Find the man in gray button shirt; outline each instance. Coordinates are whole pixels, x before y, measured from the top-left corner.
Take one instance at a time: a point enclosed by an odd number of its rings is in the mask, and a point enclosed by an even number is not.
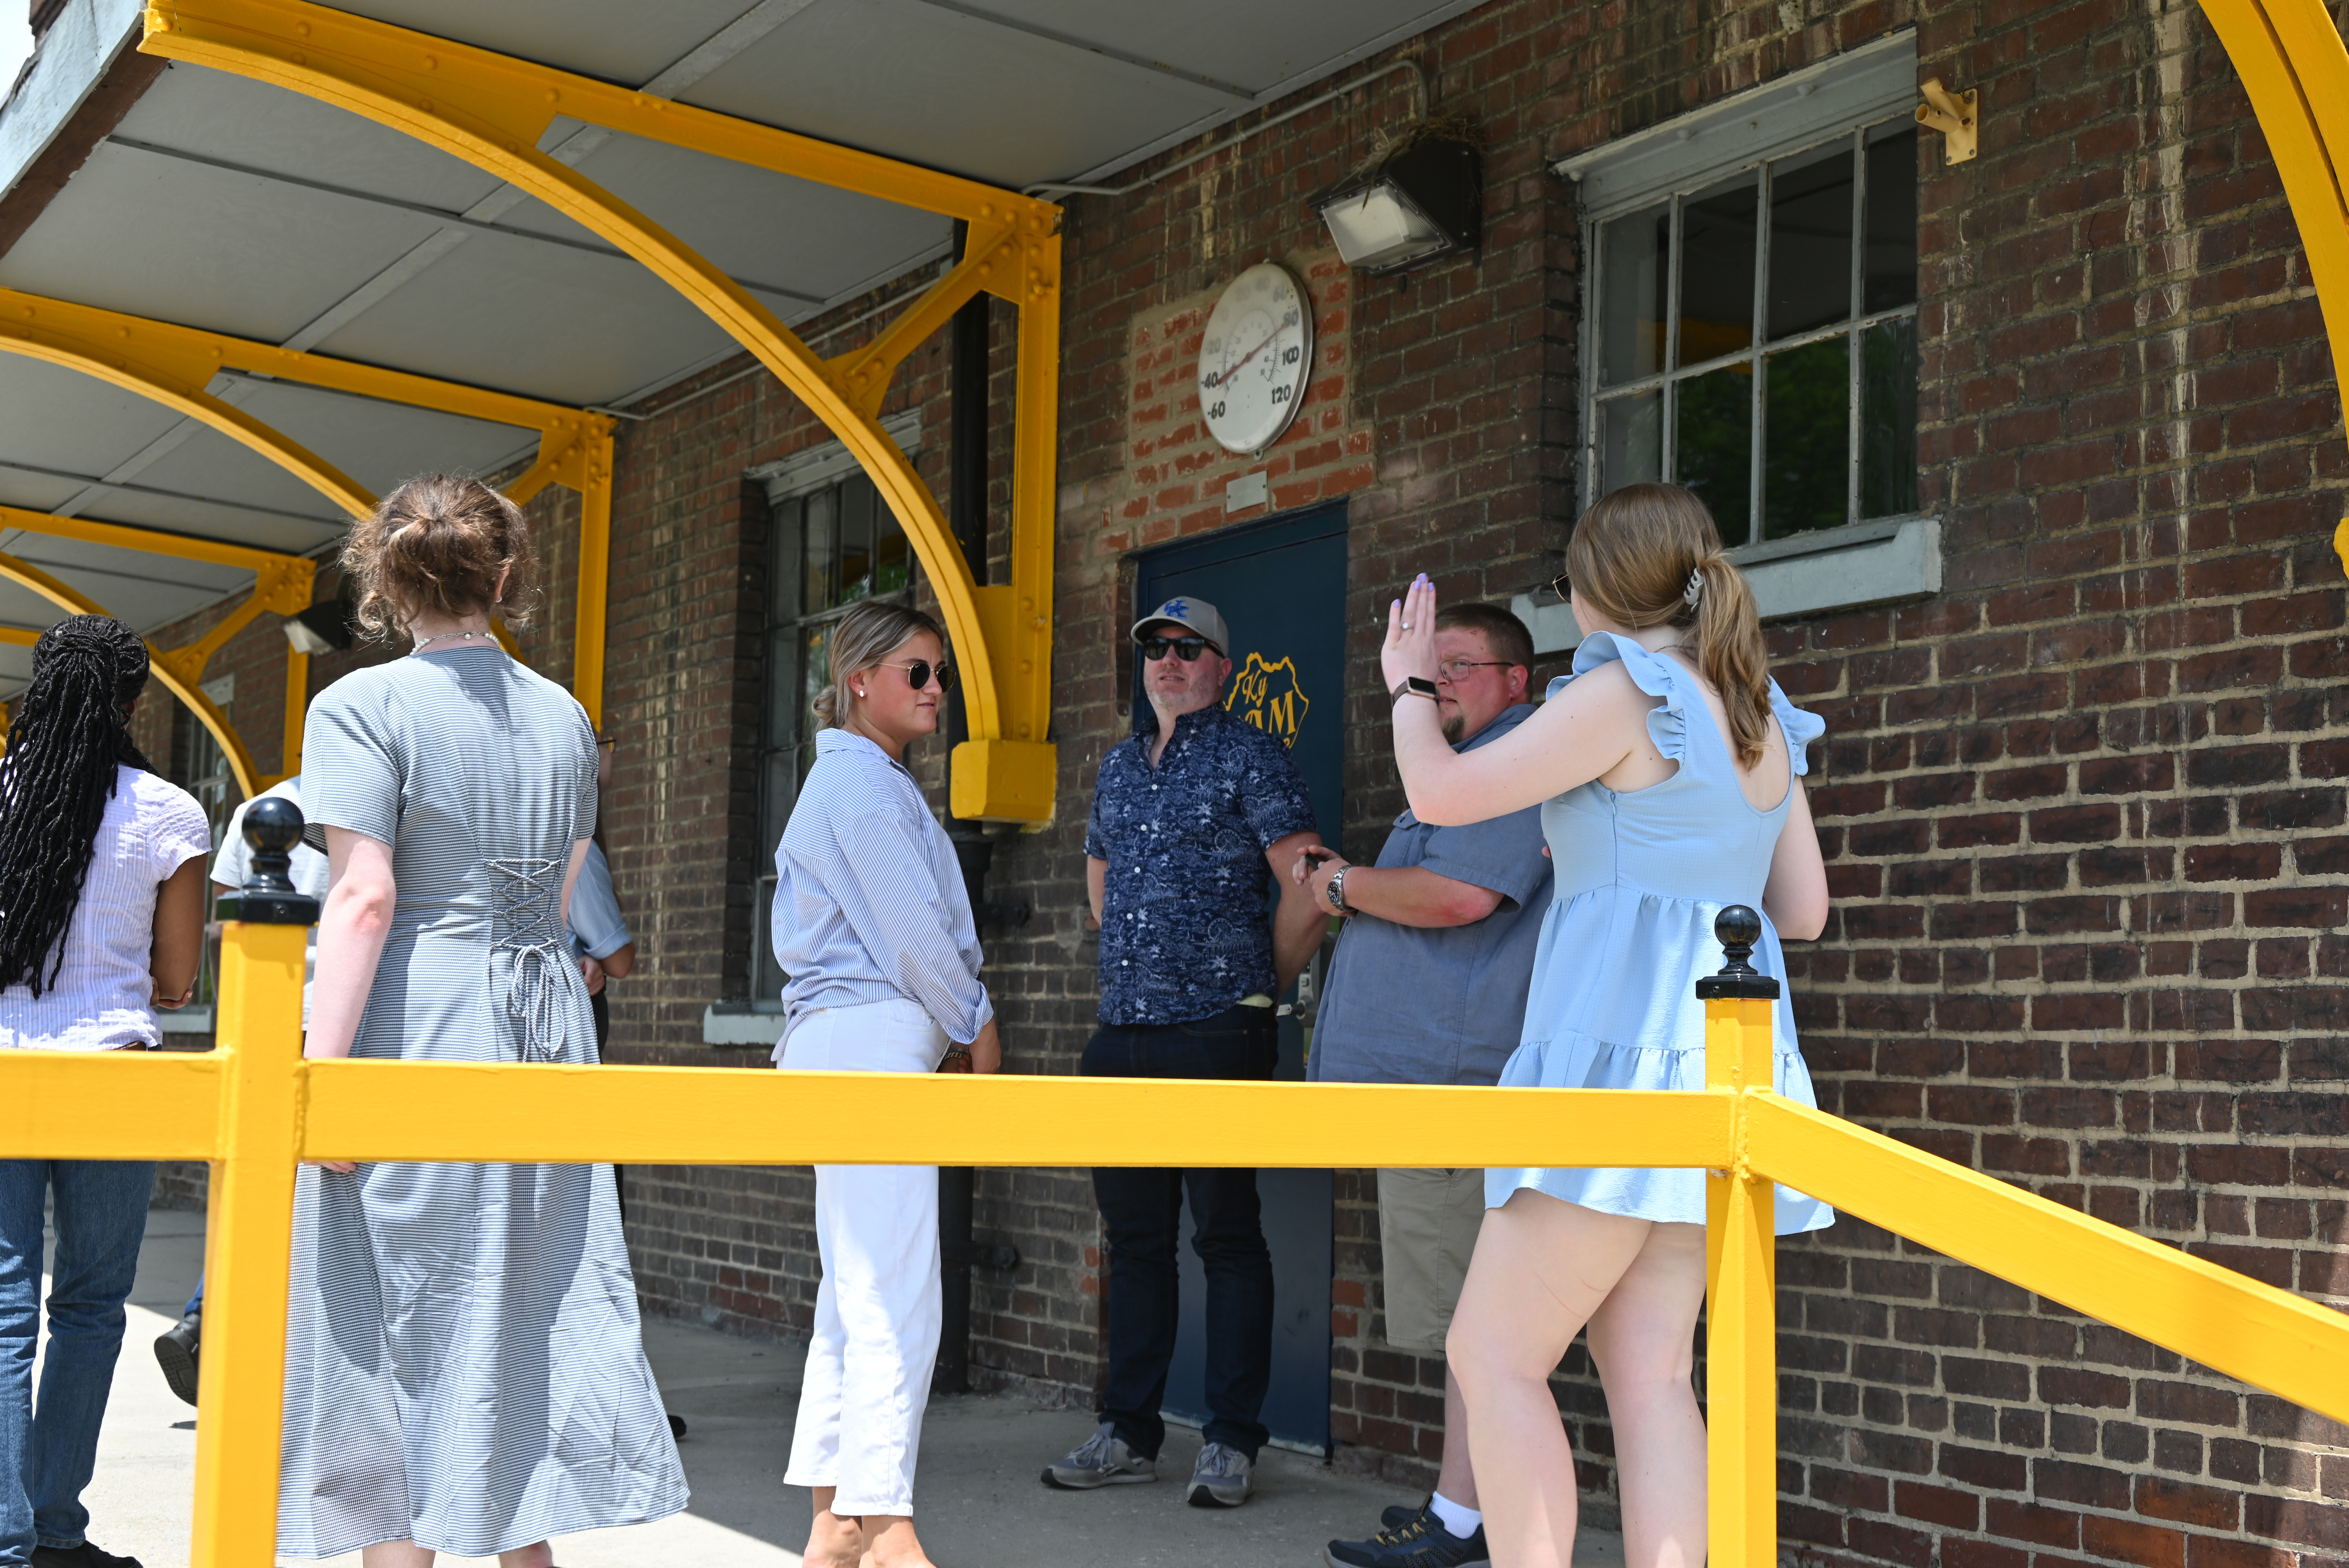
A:
[[[1299,861],[1327,913],[1347,915],[1314,1028],[1308,1076],[1318,1081],[1492,1086],[1520,1039],[1537,942],[1553,892],[1538,807],[1474,825],[1433,828],[1403,812],[1373,867],[1325,859],[1309,872]],[[1482,1169],[1380,1171],[1379,1181],[1386,1339],[1399,1350],[1439,1357],[1485,1209]],[[1516,616],[1491,604],[1465,603],[1444,608],[1436,618],[1437,703],[1454,750],[1474,749],[1507,733],[1536,710],[1526,700],[1532,639]],[[1445,1425],[1464,1439],[1446,1443],[1436,1490],[1424,1508],[1364,1541],[1330,1542],[1330,1568],[1467,1568],[1488,1561],[1457,1386],[1446,1372]]]

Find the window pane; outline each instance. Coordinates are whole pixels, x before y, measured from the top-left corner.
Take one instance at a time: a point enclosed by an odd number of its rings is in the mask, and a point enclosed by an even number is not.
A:
[[[874,593],[884,594],[899,592],[906,587],[910,579],[911,554],[908,542],[895,515],[885,506],[876,505]]]
[[[1677,481],[1698,494],[1711,510],[1725,545],[1733,547],[1747,542],[1750,536],[1751,428],[1752,369],[1750,362],[1725,367],[1680,383],[1676,448]]]
[[[1869,314],[1914,303],[1917,298],[1917,232],[1916,198],[1918,133],[1914,125],[1903,125],[1871,141],[1868,149],[1867,246],[1864,261],[1863,311]]]
[[[1776,166],[1773,179],[1768,333],[1773,341],[1849,317],[1854,160],[1847,140],[1825,156],[1809,155],[1805,162]]]
[[[801,735],[800,631],[788,624],[770,634],[769,712],[767,717],[766,745],[783,746],[795,742]]]
[[[829,680],[827,652],[827,624],[800,627],[799,634],[802,643],[801,664],[801,686],[802,710],[801,734],[812,738],[817,731],[812,707],[815,698]]]
[[[1679,366],[1696,365],[1752,346],[1758,178],[1749,172],[1688,201],[1683,204]]]
[[[761,838],[761,871],[771,871],[773,852],[781,841],[795,799],[800,779],[796,770],[797,747],[769,750],[764,757],[765,776],[762,806]]]
[[[818,613],[837,602],[837,490],[826,490],[807,497],[803,514],[802,583],[803,614]]]
[[[1629,484],[1653,481],[1661,478],[1661,392],[1650,391],[1608,400],[1600,407],[1600,455],[1595,493],[1602,495]]]
[[[1662,368],[1666,320],[1670,206],[1669,202],[1604,223],[1599,232],[1603,297],[1600,320],[1603,337],[1601,380],[1616,386],[1656,373]]]
[[[780,623],[793,619],[801,611],[802,528],[804,500],[796,497],[778,503],[771,513],[769,562],[771,576],[769,598],[771,622]]]
[[[1847,521],[1849,471],[1849,338],[1840,335],[1767,357],[1764,490],[1765,537],[1774,539],[1798,532],[1837,526]]]
[[[1917,510],[1916,418],[1919,370],[1915,318],[1903,316],[1870,328],[1862,335],[1861,439],[1861,517],[1904,516]]]
[[[840,486],[840,585],[836,603],[850,603],[867,596],[871,591],[874,514],[878,493],[870,480],[859,475]]]

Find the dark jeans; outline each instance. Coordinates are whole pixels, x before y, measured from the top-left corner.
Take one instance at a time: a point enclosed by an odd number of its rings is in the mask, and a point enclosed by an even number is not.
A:
[[[0,1160],[0,1565],[28,1563],[36,1543],[67,1550],[83,1542],[88,1520],[79,1496],[88,1482],[126,1320],[124,1304],[132,1285],[155,1169],[151,1162]],[[56,1247],[47,1306],[48,1337],[36,1402],[30,1372],[41,1316],[45,1201],[54,1196]]]
[[[1138,1454],[1155,1457],[1165,1435],[1161,1410],[1178,1326],[1177,1242],[1181,1202],[1187,1192],[1206,1284],[1205,1396],[1210,1417],[1203,1436],[1254,1457],[1269,1434],[1258,1418],[1270,1377],[1274,1293],[1271,1262],[1261,1227],[1255,1169],[1099,1169],[1094,1171],[1095,1189],[1109,1243],[1109,1369],[1101,1415]],[[1270,1008],[1234,1007],[1206,1018],[1172,1026],[1101,1026],[1083,1052],[1080,1071],[1090,1077],[1269,1080],[1278,1058],[1278,1023]]]

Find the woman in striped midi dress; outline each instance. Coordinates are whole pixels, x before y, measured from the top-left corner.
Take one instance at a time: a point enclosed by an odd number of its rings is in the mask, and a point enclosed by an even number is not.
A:
[[[641,1343],[636,1297],[609,1165],[385,1162],[305,1168],[298,1185],[279,1522],[280,1553],[311,1561],[364,1549],[367,1568],[426,1568],[437,1552],[500,1557],[504,1568],[550,1568],[549,1536],[654,1520],[682,1509],[688,1491]],[[413,637],[410,655],[345,676],[313,703],[305,732],[305,806],[328,852],[332,880],[320,925],[308,1057],[584,1064],[596,1060],[588,996],[570,949],[564,908],[595,817],[595,745],[575,700],[502,653],[488,629],[493,606],[516,621],[531,558],[520,511],[479,481],[429,475],[405,484],[354,531],[344,562],[362,588],[361,621]]]

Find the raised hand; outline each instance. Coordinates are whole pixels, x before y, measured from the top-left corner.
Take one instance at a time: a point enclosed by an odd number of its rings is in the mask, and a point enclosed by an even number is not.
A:
[[[1381,665],[1385,685],[1391,690],[1412,676],[1433,681],[1437,674],[1434,650],[1435,592],[1432,582],[1424,573],[1413,580],[1402,597],[1391,603],[1387,636],[1381,650]]]

